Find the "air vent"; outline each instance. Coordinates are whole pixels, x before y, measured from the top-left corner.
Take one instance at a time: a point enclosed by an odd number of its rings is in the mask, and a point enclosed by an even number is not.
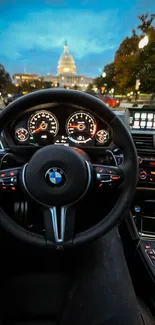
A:
[[[152,134],[132,134],[133,140],[137,149],[137,151],[143,151],[147,152],[152,151],[150,152],[155,151],[154,145],[154,141],[153,136]]]

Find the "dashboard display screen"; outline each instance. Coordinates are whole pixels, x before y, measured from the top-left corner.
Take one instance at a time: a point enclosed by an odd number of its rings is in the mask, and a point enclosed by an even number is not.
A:
[[[135,129],[151,130],[155,130],[155,111],[149,111],[151,110],[146,111],[140,110],[136,109],[138,110],[130,110],[130,129]]]

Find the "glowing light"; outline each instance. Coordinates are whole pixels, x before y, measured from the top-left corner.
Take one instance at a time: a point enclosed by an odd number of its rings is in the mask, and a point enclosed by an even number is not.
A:
[[[69,72],[70,70],[70,68],[66,68],[68,67],[64,68],[64,72]]]
[[[104,71],[102,74],[103,79],[104,78],[106,77],[106,73]]]
[[[142,39],[141,40],[138,45],[139,48],[141,49],[145,47],[145,45],[146,47],[149,41],[149,39],[147,35]]]

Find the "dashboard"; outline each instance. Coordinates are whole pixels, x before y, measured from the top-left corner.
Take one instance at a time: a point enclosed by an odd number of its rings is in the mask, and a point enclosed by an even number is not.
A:
[[[69,146],[93,146],[91,147],[107,146],[112,141],[112,137],[111,130],[108,125],[96,116],[94,107],[94,114],[91,113],[80,107],[64,105],[65,104],[45,104],[30,109],[21,114],[16,120],[17,121],[11,123],[10,128],[11,134],[17,146],[18,145],[37,145],[41,146],[49,144],[61,144]]]

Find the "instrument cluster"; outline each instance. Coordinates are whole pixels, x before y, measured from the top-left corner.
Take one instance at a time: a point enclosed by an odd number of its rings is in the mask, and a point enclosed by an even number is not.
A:
[[[111,140],[111,131],[109,127],[102,121],[87,111],[83,109],[76,109],[72,107],[68,108],[60,106],[56,108],[52,107],[47,109],[38,109],[32,112],[27,112],[19,118],[19,120],[13,123],[12,127],[12,131],[15,142],[20,145],[21,144],[47,145],[48,144],[61,144],[73,146],[79,145],[94,146],[103,146],[108,145]]]

